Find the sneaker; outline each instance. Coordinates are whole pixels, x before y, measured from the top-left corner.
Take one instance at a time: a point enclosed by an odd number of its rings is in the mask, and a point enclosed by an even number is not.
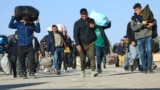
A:
[[[28,77],[33,78],[37,78],[34,73],[32,73],[28,75],[30,76]]]
[[[152,70],[155,70],[157,67],[157,65],[153,65],[152,68]]]
[[[14,73],[13,78],[17,78],[17,74],[15,74]]]
[[[68,71],[69,70],[65,70],[64,68],[64,73],[67,73]]]
[[[46,69],[45,67],[44,72],[50,72],[50,71],[47,67]]]
[[[103,68],[106,68],[106,64],[105,65],[104,63]]]
[[[81,77],[85,77],[85,71],[81,71]]]
[[[99,74],[95,71],[92,71],[91,77],[92,76],[93,77],[97,77],[98,75]]]
[[[132,73],[136,68],[135,69],[134,65],[130,65],[129,67],[129,71],[130,69]]]
[[[142,72],[142,73],[147,74],[147,69],[143,69]]]
[[[23,79],[27,79],[27,74],[23,74],[22,77]]]
[[[96,71],[100,74],[102,73],[102,69]]]
[[[59,75],[61,74],[60,70],[56,70],[56,74]]]
[[[17,76],[13,76],[13,78],[17,78]]]
[[[24,75],[22,74],[18,74],[18,77],[22,77]]]
[[[141,73],[143,70],[143,68],[138,67],[140,68],[138,69]]]
[[[55,68],[51,68],[50,71],[56,74],[56,69]]]
[[[150,68],[148,68],[147,71],[149,73],[153,73],[153,70]]]

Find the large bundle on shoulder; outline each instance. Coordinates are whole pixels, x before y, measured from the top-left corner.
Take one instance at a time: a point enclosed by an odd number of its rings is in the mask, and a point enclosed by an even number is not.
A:
[[[148,4],[147,4],[142,11],[143,17],[142,15],[144,21],[145,20],[149,22],[147,23],[151,23],[157,20],[155,18],[154,20],[154,15]],[[158,35],[157,28],[157,24],[155,24],[152,28],[152,39],[156,38]]]
[[[147,4],[142,11],[143,16],[143,20],[147,20],[149,22],[153,22],[154,18],[154,16],[148,4]]]
[[[96,25],[103,26],[108,26],[108,19],[106,15],[102,13],[97,12],[94,10],[92,10],[89,16],[89,17],[94,19],[96,24]]]
[[[39,11],[35,8],[31,6],[16,6],[14,11],[15,15],[15,19],[19,21],[22,20],[23,16],[28,16],[31,22],[38,19],[39,13]]]
[[[67,29],[65,25],[63,24],[55,24],[58,28],[59,33],[60,32],[67,31]],[[49,26],[47,29],[48,31],[52,31],[52,26]]]

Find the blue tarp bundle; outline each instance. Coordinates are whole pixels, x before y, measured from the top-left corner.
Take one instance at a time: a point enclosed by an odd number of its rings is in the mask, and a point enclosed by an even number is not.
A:
[[[89,16],[89,17],[94,19],[96,24],[96,25],[103,26],[107,26],[108,25],[107,16],[105,14],[97,12],[94,10],[92,10]]]

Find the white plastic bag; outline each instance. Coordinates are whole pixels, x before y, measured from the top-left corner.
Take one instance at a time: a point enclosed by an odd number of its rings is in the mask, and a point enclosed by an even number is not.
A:
[[[67,29],[65,25],[61,24],[56,24],[58,28],[58,29],[60,32],[65,31],[67,31]]]
[[[94,19],[96,24],[96,25],[103,26],[107,26],[108,25],[108,21],[106,20],[108,20],[106,15],[102,13],[97,12],[94,10],[92,10],[89,16],[89,17]]]
[[[57,28],[58,26],[58,31],[62,32],[63,31],[67,31],[67,29],[65,25],[61,24],[56,24]],[[49,31],[52,31],[52,26],[50,26],[46,29]]]
[[[10,74],[11,68],[11,64],[7,56],[8,55],[4,55],[1,60],[1,66],[3,70],[6,74]]]
[[[53,63],[53,58],[48,56],[47,56],[43,58],[42,57],[41,64],[45,67],[52,67]]]

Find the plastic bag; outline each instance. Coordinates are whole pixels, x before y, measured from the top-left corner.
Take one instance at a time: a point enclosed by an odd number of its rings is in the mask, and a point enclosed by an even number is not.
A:
[[[57,28],[58,26],[58,31],[62,32],[63,31],[67,31],[67,29],[65,25],[61,24],[56,24]],[[52,31],[52,26],[50,26],[46,29],[49,31]]]
[[[59,28],[58,29],[60,32],[67,31],[67,29],[65,25],[61,24],[57,24],[55,25]]]
[[[10,74],[11,68],[11,64],[7,56],[8,55],[4,55],[1,60],[1,66],[3,70],[6,74]]]
[[[47,56],[43,58],[42,57],[41,64],[45,67],[52,67],[53,63],[53,58],[48,56]]]
[[[30,21],[32,21],[37,20],[39,15],[39,11],[35,8],[31,6],[16,6],[14,10],[15,14],[15,19],[19,21],[20,20],[22,20],[22,18],[25,14],[26,15],[30,17]]]
[[[105,14],[97,12],[94,10],[92,10],[89,16],[89,17],[94,19],[96,24],[96,25],[103,26],[107,26],[108,25],[107,16]]]

